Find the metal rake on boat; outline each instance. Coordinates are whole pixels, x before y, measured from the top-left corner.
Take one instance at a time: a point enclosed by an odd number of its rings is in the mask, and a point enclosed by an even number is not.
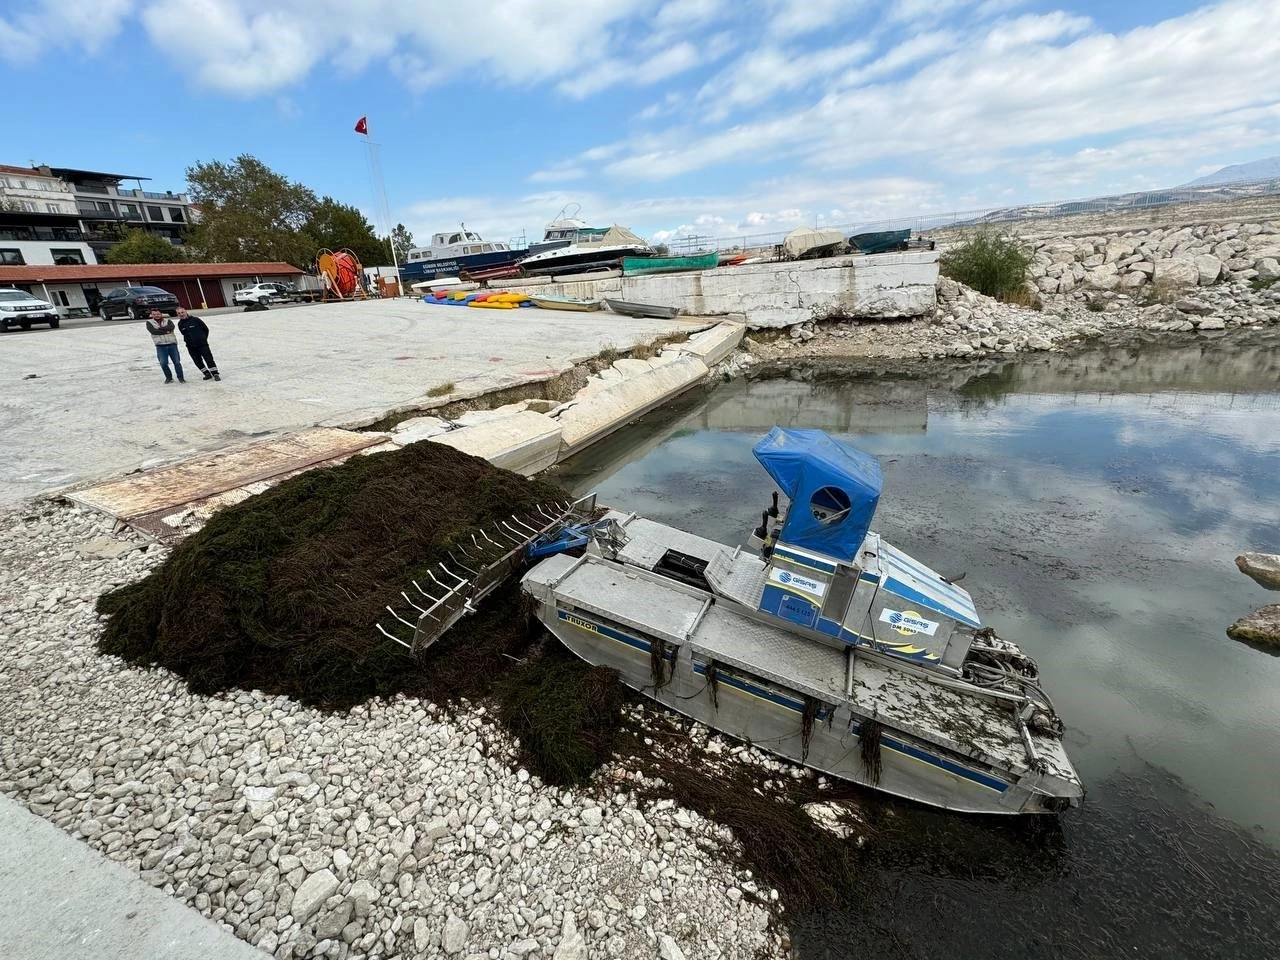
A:
[[[594,531],[595,495],[580,499],[542,504],[522,515],[516,515],[481,528],[460,539],[448,553],[450,562],[438,561],[399,594],[408,608],[403,614],[390,604],[385,607],[392,620],[374,625],[382,636],[417,655],[432,645],[461,618],[474,612],[485,597],[522,568],[528,560],[583,546]]]

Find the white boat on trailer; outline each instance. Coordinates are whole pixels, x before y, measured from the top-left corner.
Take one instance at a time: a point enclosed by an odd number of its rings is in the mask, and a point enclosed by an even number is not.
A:
[[[1039,684],[1038,667],[1014,645],[982,627],[969,593],[869,532],[881,487],[879,462],[816,431],[774,429],[753,451],[791,502],[779,511],[776,497],[751,539],[758,550],[731,547],[617,510],[585,528],[591,535],[580,557],[560,553],[541,560],[523,576],[523,589],[536,601],[539,618],[569,649],[589,663],[615,668],[627,685],[674,710],[795,762],[911,800],[969,813],[1052,813],[1080,803],[1084,790],[1061,742],[1062,724]]]

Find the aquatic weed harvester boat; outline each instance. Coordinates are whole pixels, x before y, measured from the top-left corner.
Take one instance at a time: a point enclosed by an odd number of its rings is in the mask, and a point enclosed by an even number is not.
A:
[[[752,451],[789,501],[780,507],[776,491],[744,548],[724,545],[620,510],[596,511],[594,497],[554,506],[472,538],[470,549],[418,591],[416,620],[396,616],[386,636],[420,653],[504,579],[531,563],[520,581],[543,625],[587,663],[615,668],[625,684],[671,709],[796,763],[898,796],[951,810],[979,813],[1053,813],[1080,803],[1084,790],[1061,742],[1063,726],[1040,683],[1036,662],[981,623],[969,592],[870,532],[883,480],[877,459],[817,431],[774,428]]]

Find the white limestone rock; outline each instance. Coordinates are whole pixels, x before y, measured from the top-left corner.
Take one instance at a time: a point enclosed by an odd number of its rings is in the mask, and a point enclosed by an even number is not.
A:
[[[303,923],[316,913],[328,898],[336,892],[339,884],[337,878],[326,868],[306,877],[294,895],[290,912],[295,921]]]

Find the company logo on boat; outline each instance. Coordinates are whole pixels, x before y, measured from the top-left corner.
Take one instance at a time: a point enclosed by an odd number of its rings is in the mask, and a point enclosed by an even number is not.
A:
[[[924,619],[915,611],[899,611],[886,608],[880,613],[879,620],[889,624],[900,634],[906,636],[916,634],[934,635],[939,625],[939,622]]]
[[[598,632],[597,625],[582,618],[560,610],[560,618],[568,623],[588,631],[594,632]]]
[[[770,580],[790,588],[812,594],[820,597],[824,594],[826,585],[816,580],[787,571],[774,569],[770,573]]]

